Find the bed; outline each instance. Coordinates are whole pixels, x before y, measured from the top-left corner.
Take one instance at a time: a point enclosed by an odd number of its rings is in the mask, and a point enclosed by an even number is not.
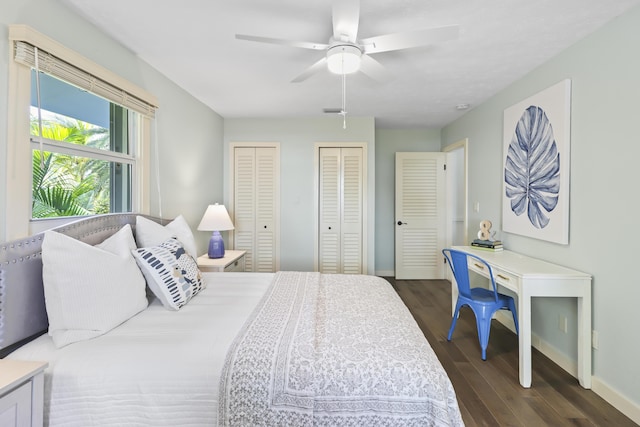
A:
[[[149,304],[125,321],[97,335],[60,346],[60,338],[46,333],[50,328],[43,287],[42,246],[44,233],[0,246],[0,354],[6,358],[47,361],[49,365],[45,373],[45,425],[85,426],[98,425],[266,425],[350,425],[354,426],[463,425],[455,393],[447,375],[411,315],[387,281],[373,276],[324,275],[312,272],[243,273],[201,273],[202,287],[188,302],[174,310],[167,309],[166,302],[147,290],[145,296]],[[54,231],[94,246],[129,226],[135,231],[138,214],[111,214],[79,220]],[[170,222],[142,216],[164,226]]]

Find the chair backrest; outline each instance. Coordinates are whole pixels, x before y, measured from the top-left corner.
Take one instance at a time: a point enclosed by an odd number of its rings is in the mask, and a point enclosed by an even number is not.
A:
[[[452,249],[443,249],[442,252],[446,259],[451,269],[457,284],[459,294],[472,299],[468,263],[468,258],[471,258],[480,263],[481,263],[488,272],[491,285],[496,301],[498,300],[498,296],[495,282],[491,267],[484,259],[469,253]]]

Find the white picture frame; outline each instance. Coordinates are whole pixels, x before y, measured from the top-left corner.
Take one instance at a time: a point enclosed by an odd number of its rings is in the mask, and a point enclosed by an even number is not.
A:
[[[568,78],[504,110],[502,196],[503,200],[502,219],[502,231],[561,244],[569,244],[570,141],[571,82]]]

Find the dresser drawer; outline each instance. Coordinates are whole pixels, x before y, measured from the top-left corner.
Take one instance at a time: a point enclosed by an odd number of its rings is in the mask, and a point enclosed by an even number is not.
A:
[[[31,417],[32,402],[31,399],[31,383],[27,382],[21,386],[0,397],[0,425],[11,427],[28,426],[32,426]]]
[[[243,272],[244,270],[244,258],[240,260],[238,260],[226,266],[224,269],[225,272]]]
[[[44,370],[47,366],[47,362],[25,361],[10,359],[0,359],[0,426],[12,427],[43,426],[43,406]]]
[[[479,261],[476,260],[470,257],[468,259],[468,266],[471,271],[474,271],[484,276],[488,277],[489,273],[487,267]]]
[[[245,272],[245,257],[246,251],[236,250],[226,250],[224,257],[211,259],[206,253],[197,258],[198,268],[203,272]]]
[[[494,279],[495,277],[496,282],[507,287],[516,286],[519,279],[515,276],[503,270],[499,269],[493,269]]]
[[[499,268],[493,267],[492,270],[494,278],[497,284],[499,284],[507,288],[515,290],[518,285],[519,278],[516,276]],[[469,258],[468,261],[469,269],[478,273],[488,278],[489,276],[488,268],[480,262],[476,260]]]

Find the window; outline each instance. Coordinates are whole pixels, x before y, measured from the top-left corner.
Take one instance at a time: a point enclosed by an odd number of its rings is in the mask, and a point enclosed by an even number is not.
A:
[[[79,215],[89,215],[107,212],[136,212],[149,213],[150,150],[152,121],[158,104],[155,97],[143,89],[25,25],[10,25],[9,32],[12,59],[9,63],[7,164],[6,171],[6,214],[0,236],[9,240],[38,232]],[[40,91],[36,86],[35,69],[40,70]],[[38,104],[41,112],[42,134],[40,139],[40,120],[38,116]],[[106,63],[119,58],[103,58]]]
[[[136,145],[136,141],[130,141],[129,124],[135,124],[137,113],[41,72],[36,81],[36,70],[32,69],[31,114],[30,121],[32,157],[32,218],[43,218],[86,215],[119,212],[128,212],[132,210],[132,177],[135,173],[136,163],[132,148]]]

